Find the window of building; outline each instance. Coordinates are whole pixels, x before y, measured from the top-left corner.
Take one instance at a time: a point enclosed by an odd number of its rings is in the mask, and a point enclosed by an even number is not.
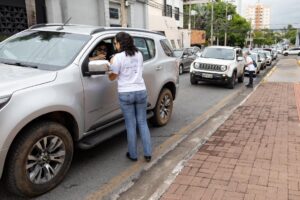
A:
[[[164,16],[171,17],[172,17],[172,6],[170,5],[165,4],[165,11]]]
[[[111,20],[112,19],[119,19],[119,9],[117,8],[109,8],[109,12]]]
[[[179,8],[175,7],[175,19],[178,20],[179,20]]]

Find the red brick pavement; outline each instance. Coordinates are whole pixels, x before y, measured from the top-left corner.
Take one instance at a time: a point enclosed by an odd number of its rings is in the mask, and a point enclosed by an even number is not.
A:
[[[161,200],[173,200],[177,199],[188,200],[255,200],[266,199],[275,200],[300,199],[300,127],[298,110],[300,114],[300,106],[297,107],[296,95],[299,101],[297,105],[300,105],[300,85],[289,83],[267,83],[261,85],[244,104],[239,107],[218,129],[213,135],[186,164],[175,180],[161,198]]]

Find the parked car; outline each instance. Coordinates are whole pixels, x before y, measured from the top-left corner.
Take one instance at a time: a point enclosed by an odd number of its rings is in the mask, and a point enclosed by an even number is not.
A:
[[[155,125],[162,126],[168,123],[171,117],[174,101],[177,93],[179,82],[178,71],[175,58],[166,37],[161,34],[140,29],[110,28],[76,25],[37,25],[15,35],[0,43],[0,149],[0,176],[8,190],[18,195],[33,197],[49,191],[60,183],[64,178],[71,164],[75,146],[84,149],[91,148],[125,129],[124,120],[118,103],[117,82],[109,81],[104,69],[108,60],[89,61],[90,56],[101,41],[106,42],[110,54],[114,54],[113,38],[119,31],[125,31],[131,34],[137,47],[142,51],[144,59],[144,78],[147,86],[148,96],[148,116]]]
[[[267,63],[266,64],[267,60],[267,55],[263,52],[256,52],[259,54],[261,62],[261,70],[262,70],[266,69]]]
[[[257,52],[264,53],[266,56],[266,65],[268,66],[272,65],[272,63],[273,59],[270,51],[268,51],[259,49],[254,52]]]
[[[232,89],[235,87],[236,81],[240,82],[244,82],[244,63],[245,65],[244,59],[242,56],[242,50],[239,48],[229,47],[215,46],[211,46],[205,48],[200,58],[198,58],[192,63],[190,71],[190,80],[191,84],[195,84],[199,81],[214,82],[219,82],[227,85],[227,87]]]
[[[197,55],[195,56],[200,57],[201,56],[201,52],[202,52],[200,48],[197,46],[193,46],[191,47],[192,49],[192,54]]]
[[[296,55],[300,56],[300,47],[294,47],[296,48],[291,48],[287,50],[283,51],[283,55],[285,56],[292,55]]]
[[[250,57],[253,58],[251,59],[255,61],[257,66],[256,66],[255,70],[256,69],[254,74],[256,75],[260,73],[261,68],[262,64],[262,62],[260,58],[260,55],[257,53],[251,52]],[[248,75],[249,73],[249,72],[246,67],[245,65],[245,75]]]
[[[275,53],[272,48],[263,48],[264,51],[269,51],[270,53],[270,54],[272,61],[276,59],[275,57]]]
[[[190,70],[190,66],[193,61],[197,58],[196,52],[193,51],[193,48],[186,48],[182,49],[174,50],[174,55],[178,58],[179,74],[183,74],[185,71],[189,71]]]

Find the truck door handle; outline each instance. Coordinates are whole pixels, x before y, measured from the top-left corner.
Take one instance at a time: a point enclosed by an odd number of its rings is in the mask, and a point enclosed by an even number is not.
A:
[[[157,65],[156,70],[161,70],[162,68],[162,66],[158,66]]]

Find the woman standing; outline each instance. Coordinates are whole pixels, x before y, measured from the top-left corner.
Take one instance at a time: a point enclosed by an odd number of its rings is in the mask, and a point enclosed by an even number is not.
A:
[[[117,79],[118,81],[119,102],[124,116],[127,131],[128,151],[126,154],[127,158],[133,161],[137,161],[138,156],[137,153],[137,138],[136,129],[138,128],[143,144],[144,157],[148,163],[151,159],[152,150],[150,134],[147,122],[147,93],[145,84],[142,76],[143,68],[143,56],[134,45],[133,38],[128,33],[120,32],[114,37],[114,46],[118,52],[111,60],[111,71],[109,74],[109,78],[111,81]]]

